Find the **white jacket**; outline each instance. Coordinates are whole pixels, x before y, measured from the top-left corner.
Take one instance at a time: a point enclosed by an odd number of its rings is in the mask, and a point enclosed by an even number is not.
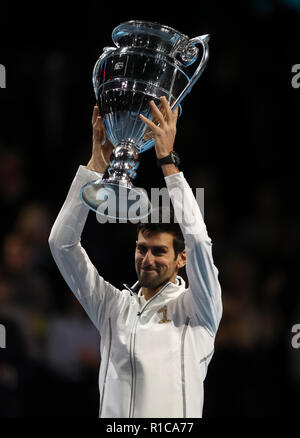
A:
[[[222,314],[221,291],[218,279],[218,271],[214,265],[212,255],[212,245],[195,198],[182,172],[164,178],[171,198],[173,190],[185,188],[185,209],[196,221],[195,226],[180,224],[185,240],[187,255],[186,267],[189,284],[187,289],[184,281],[178,275],[176,284],[169,282],[157,294],[147,301],[141,295],[137,282],[132,289],[119,290],[102,278],[99,274],[81,245],[80,239],[89,210],[80,200],[80,189],[85,183],[99,178],[99,174],[80,166],[72,184],[65,202],[53,226],[49,239],[49,244],[54,258],[65,280],[101,334],[100,350],[101,362],[99,377],[100,401],[99,417],[122,418],[170,418],[201,417],[203,405],[203,384],[214,349],[214,340]],[[176,218],[183,206],[177,196],[173,202]]]

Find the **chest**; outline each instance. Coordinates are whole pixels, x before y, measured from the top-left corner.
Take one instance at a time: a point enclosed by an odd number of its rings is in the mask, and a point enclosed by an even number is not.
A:
[[[118,356],[120,361],[124,361],[125,357],[133,357],[145,363],[154,365],[155,360],[162,362],[169,360],[172,357],[178,357],[184,354],[194,356],[200,354],[205,348],[207,333],[195,317],[185,305],[183,296],[172,300],[158,300],[149,304],[148,301],[141,309],[138,303],[129,306],[111,320],[111,337],[113,356]]]

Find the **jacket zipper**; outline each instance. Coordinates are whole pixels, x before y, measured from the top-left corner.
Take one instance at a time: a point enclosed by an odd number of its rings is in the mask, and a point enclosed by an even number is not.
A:
[[[186,319],[181,339],[181,374],[182,394],[183,414],[183,418],[186,418],[186,396],[185,377],[185,372],[184,353],[184,345],[186,332],[189,324],[190,319],[189,315]]]
[[[106,381],[109,363],[111,350],[112,336],[111,319],[110,316],[108,320],[109,324],[109,339],[108,356],[106,366],[105,374],[104,379],[102,391],[101,401],[100,406],[99,418],[101,418],[102,409],[103,405],[104,396]]]
[[[156,294],[149,300],[147,302],[142,310],[137,313],[137,315],[130,337],[130,359],[132,379],[131,392],[129,412],[129,418],[133,418],[134,408],[135,403],[136,381],[136,376],[135,351],[134,352],[135,344],[135,340],[136,328],[138,321],[139,317],[141,316],[145,309],[154,299],[160,295],[171,282],[168,282],[161,290],[161,291]]]

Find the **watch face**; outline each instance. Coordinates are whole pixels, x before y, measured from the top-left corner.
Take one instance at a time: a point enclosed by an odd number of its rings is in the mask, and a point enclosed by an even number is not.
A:
[[[180,164],[180,160],[179,157],[176,152],[172,151],[171,154],[172,160],[174,164],[178,165]]]

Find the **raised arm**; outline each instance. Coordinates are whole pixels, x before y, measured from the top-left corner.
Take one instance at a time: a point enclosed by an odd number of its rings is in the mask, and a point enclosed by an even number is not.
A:
[[[84,184],[93,180],[101,178],[105,170],[113,146],[108,142],[102,145],[104,130],[101,120],[98,116],[98,110],[95,106],[92,120],[93,128],[93,150],[91,158],[87,166],[80,166],[73,181],[65,201],[52,228],[49,238],[49,244],[52,254],[61,273],[67,283],[84,308],[90,318],[99,330],[104,313],[110,303],[119,298],[120,292],[101,277],[92,263],[80,242],[82,232],[88,215],[89,209],[84,205],[80,199],[80,189]]]
[[[189,282],[189,291],[185,296],[185,300],[190,300],[197,315],[213,337],[218,329],[222,313],[221,289],[218,279],[218,271],[213,262],[212,249],[212,243],[207,233],[206,227],[198,205],[192,191],[183,174],[175,164],[163,164],[162,168],[169,194],[173,204],[175,216],[181,228],[185,240],[186,258],[186,269]],[[166,98],[161,98],[162,111],[151,101],[153,119],[158,120],[159,126],[141,115],[141,118],[153,133],[155,140],[155,151],[158,159],[167,157],[173,150],[176,133],[177,111],[172,112]]]
[[[191,189],[182,172],[164,177],[166,182],[171,200],[173,204],[175,214],[180,226],[185,240],[186,258],[186,270],[189,282],[189,290],[185,297],[186,300],[192,300],[195,307],[195,312],[213,337],[216,334],[220,321],[222,313],[221,288],[218,279],[218,271],[214,264],[212,252],[212,242],[207,233],[206,227],[198,205]]]

